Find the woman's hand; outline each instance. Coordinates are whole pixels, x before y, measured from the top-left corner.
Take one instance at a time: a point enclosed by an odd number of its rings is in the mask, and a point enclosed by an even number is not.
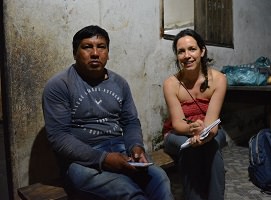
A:
[[[200,135],[200,134],[203,130],[205,127],[205,126],[202,120],[197,120],[194,122],[189,123],[189,131],[190,135],[194,136],[199,135]]]
[[[195,147],[203,145],[205,143],[201,140],[200,139],[200,135],[196,135],[190,138],[190,143],[192,147]]]
[[[200,146],[204,144],[205,142],[205,141],[200,139],[200,135],[203,130],[205,127],[205,126],[202,120],[196,120],[196,121],[189,124],[189,132],[191,133],[192,137],[190,139],[190,143],[192,147]]]

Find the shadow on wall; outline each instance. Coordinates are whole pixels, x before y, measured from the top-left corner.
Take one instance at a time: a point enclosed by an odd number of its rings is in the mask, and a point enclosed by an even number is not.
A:
[[[38,134],[34,142],[32,149],[30,158],[29,171],[29,184],[31,184],[39,182],[45,183],[59,178],[60,174],[59,172],[59,168],[57,162],[56,157],[47,139],[45,128],[43,128]]]

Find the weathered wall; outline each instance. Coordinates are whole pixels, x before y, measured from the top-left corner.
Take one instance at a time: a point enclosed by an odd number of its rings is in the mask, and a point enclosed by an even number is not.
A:
[[[16,188],[41,180],[45,180],[56,175],[52,172],[55,167],[53,156],[46,141],[43,129],[44,125],[41,107],[41,95],[45,82],[55,73],[73,63],[71,45],[72,37],[76,31],[85,26],[92,24],[97,24],[108,30],[111,38],[109,68],[119,73],[127,79],[130,83],[144,131],[144,141],[149,151],[152,147],[151,138],[161,130],[162,120],[166,114],[161,85],[164,79],[170,74],[174,72],[174,59],[171,49],[171,41],[160,39],[160,1],[156,0],[94,0],[67,0],[63,1],[47,0],[20,0],[12,1],[4,0],[4,19],[6,42],[6,59],[5,68],[7,72],[7,82],[5,86],[8,92],[9,108],[9,133],[11,144],[11,156],[14,192],[16,197]],[[229,49],[210,47],[209,51],[211,56],[215,59],[218,68],[222,65],[243,63],[253,61],[260,55],[271,56],[270,33],[270,0],[255,1],[251,0],[235,0],[234,5],[234,37],[235,49]]]

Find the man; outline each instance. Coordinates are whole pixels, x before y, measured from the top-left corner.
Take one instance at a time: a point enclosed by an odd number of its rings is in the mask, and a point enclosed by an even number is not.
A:
[[[79,194],[87,198],[104,199],[122,199],[124,200],[137,199],[169,200],[173,198],[170,188],[170,183],[168,178],[163,170],[153,165],[142,170],[131,165],[130,162],[148,163],[148,160],[144,150],[141,126],[138,118],[136,109],[129,86],[126,80],[112,71],[105,68],[109,55],[109,46],[110,40],[107,32],[98,26],[87,26],[76,33],[73,38],[73,54],[75,63],[68,68],[51,78],[46,84],[43,95],[43,107],[46,131],[48,135],[48,139],[60,161],[62,172],[66,179],[69,186]]]

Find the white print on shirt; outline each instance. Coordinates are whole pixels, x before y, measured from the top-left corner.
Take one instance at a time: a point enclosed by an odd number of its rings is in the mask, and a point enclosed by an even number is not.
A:
[[[77,111],[85,100],[89,100],[88,95],[92,96],[92,93],[103,93],[107,94],[111,96],[118,102],[121,107],[122,103],[122,98],[118,96],[115,92],[111,91],[112,90],[104,89],[99,87],[97,88],[87,88],[86,91],[81,94],[75,102],[75,104],[72,110],[72,115],[75,115]],[[109,129],[102,131],[88,128],[83,125],[80,125],[80,126],[85,132],[90,134],[93,135],[109,134],[116,133],[122,131],[121,126],[120,128],[119,124],[115,124],[114,126]],[[101,124],[108,121],[108,118],[99,118],[101,119],[97,119],[96,122],[97,124]],[[104,102],[103,101],[102,99],[96,99],[96,98],[92,100],[97,104],[95,105],[100,105]],[[114,113],[109,113],[109,115],[114,115]]]
[[[99,104],[102,102],[101,98],[98,102],[97,99],[95,99],[96,104],[100,105]]]

